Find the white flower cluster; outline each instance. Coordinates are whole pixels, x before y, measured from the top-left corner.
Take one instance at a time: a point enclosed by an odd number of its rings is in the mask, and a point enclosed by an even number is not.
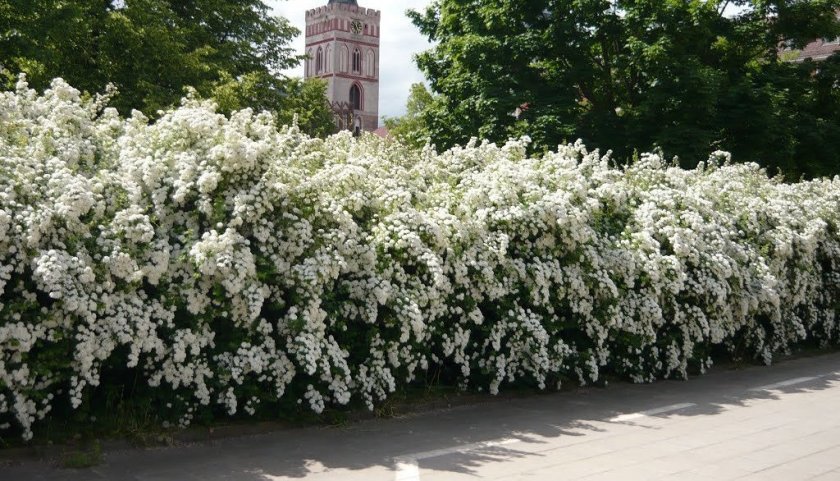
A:
[[[837,342],[840,277],[840,179],[785,184],[770,178],[754,164],[730,165],[727,153],[717,152],[697,170],[684,171],[649,153],[625,170],[611,167],[609,158],[575,143],[538,159],[526,157],[527,138],[500,146],[478,142],[443,153],[415,152],[379,139],[340,134],[323,141],[306,137],[295,128],[276,129],[270,115],[241,111],[229,118],[215,113],[213,105],[190,100],[152,124],[139,113],[125,120],[58,80],[41,96],[21,81],[16,91],[0,94],[0,391],[0,426],[21,430],[25,438],[57,402],[80,407],[101,384],[130,374],[176,423],[184,426],[200,412],[253,414],[286,398],[317,411],[356,400],[371,407],[405,384],[431,378],[496,393],[505,383],[526,382],[544,388],[569,379],[589,384],[608,372],[642,382],[705,370],[714,354],[757,358],[766,361],[804,341],[825,345]]]

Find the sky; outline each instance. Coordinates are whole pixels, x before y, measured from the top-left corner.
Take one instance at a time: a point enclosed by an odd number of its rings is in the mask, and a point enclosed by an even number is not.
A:
[[[411,84],[424,80],[423,76],[413,61],[413,55],[431,47],[427,40],[410,21],[404,13],[409,9],[423,10],[432,0],[359,0],[359,6],[381,10],[380,87],[380,116],[394,117],[404,114],[406,101]],[[266,4],[273,8],[275,14],[286,18],[301,31],[305,30],[305,11],[327,4],[327,0],[266,0]],[[299,53],[304,53],[305,40],[302,33],[294,42],[294,46]],[[284,72],[287,76],[303,77],[303,65],[295,69]]]

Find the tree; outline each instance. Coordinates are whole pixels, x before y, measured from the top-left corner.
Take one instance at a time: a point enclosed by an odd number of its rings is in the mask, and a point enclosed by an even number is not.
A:
[[[336,129],[334,114],[327,100],[327,83],[319,79],[290,79],[286,85],[287,96],[282,108],[278,110],[278,122],[283,125],[291,125],[294,117],[297,117],[297,123],[301,130],[312,136],[325,137],[335,133]]]
[[[327,83],[319,79],[302,80],[295,78],[282,79],[269,74],[255,72],[236,79],[226,74],[214,87],[211,92],[211,97],[217,101],[222,112],[228,114],[233,111],[248,108],[271,111],[275,114],[278,125],[290,125],[296,120],[301,130],[313,136],[324,137],[335,132],[335,123],[332,111],[326,99]]]
[[[404,116],[392,118],[386,118],[384,122],[391,135],[404,144],[416,148],[422,148],[430,141],[424,113],[434,102],[434,98],[423,83],[416,83],[411,86]]]
[[[61,77],[86,92],[99,92],[110,82],[120,91],[112,104],[125,114],[135,108],[151,115],[178,102],[189,85],[202,96],[224,93],[223,105],[280,111],[296,103],[304,127],[312,127],[314,133],[322,133],[324,111],[313,94],[324,90],[319,86],[277,76],[276,72],[298,64],[302,58],[295,56],[289,42],[299,32],[283,18],[271,16],[268,7],[260,0],[75,0],[71,2],[52,0],[0,0],[0,64],[6,71],[5,86],[9,87],[18,71],[26,73],[30,84],[37,89],[44,89],[54,77]],[[311,114],[299,109],[302,99],[313,102]],[[291,121],[291,113],[280,112],[280,119]]]
[[[812,148],[812,142],[834,143],[832,136],[840,124],[838,99],[835,91],[836,69],[783,62],[778,58],[781,42],[798,47],[817,37],[836,37],[840,32],[836,15],[840,0],[537,0],[517,2],[439,0],[422,12],[408,12],[414,22],[437,46],[416,59],[437,96],[424,113],[430,134],[443,149],[477,136],[497,141],[528,133],[534,140],[536,150],[547,150],[581,137],[587,144],[613,149],[620,160],[631,159],[634,149],[646,150],[658,147],[680,158],[684,166],[693,166],[715,148],[731,150],[739,160],[757,160],[797,176],[840,172],[840,150]],[[529,108],[519,115],[514,114],[523,103]],[[727,7],[737,7],[738,14],[731,14]]]

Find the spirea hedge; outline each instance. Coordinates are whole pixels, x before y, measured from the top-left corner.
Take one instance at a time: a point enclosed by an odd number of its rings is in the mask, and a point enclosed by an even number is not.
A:
[[[356,140],[344,133],[322,140],[308,138],[293,127],[277,130],[271,115],[242,111],[225,118],[210,103],[188,100],[153,123],[137,112],[128,120],[58,80],[41,96],[22,82],[0,100],[0,425],[30,438],[34,424],[57,406],[83,407],[107,383],[127,377],[151,396],[161,414],[187,425],[199,412],[249,413],[287,398],[317,411],[356,400],[372,406],[400,387],[436,372],[463,387],[497,392],[505,384],[519,382],[554,388],[560,381],[593,382],[606,373],[644,382],[705,370],[713,353],[756,357],[766,362],[803,342],[827,345],[838,343],[840,179],[785,184],[769,178],[756,164],[729,165],[726,153],[718,152],[696,170],[684,171],[649,153],[629,168],[613,168],[608,158],[574,143],[538,159],[525,156],[527,138],[500,146],[475,143],[440,154],[412,151],[371,136]]]

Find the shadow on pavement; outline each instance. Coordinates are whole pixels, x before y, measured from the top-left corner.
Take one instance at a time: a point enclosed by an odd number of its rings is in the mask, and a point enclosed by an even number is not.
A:
[[[220,440],[208,445],[107,453],[105,464],[91,470],[67,471],[26,464],[0,469],[0,479],[87,480],[103,479],[150,481],[212,480],[271,481],[321,476],[325,479],[375,479],[364,470],[376,469],[376,479],[394,479],[394,458],[415,457],[421,453],[504,439],[516,439],[514,444],[479,447],[467,452],[451,452],[422,458],[419,462],[422,469],[471,475],[484,465],[543,455],[540,446],[566,437],[570,445],[586,443],[588,439],[607,436],[619,423],[626,429],[657,430],[656,422],[616,421],[614,417],[681,403],[692,403],[691,407],[669,413],[648,416],[647,420],[684,418],[702,416],[712,417],[735,407],[776,400],[783,394],[814,392],[840,386],[840,353],[789,361],[769,368],[753,367],[737,370],[715,370],[704,376],[680,382],[668,381],[647,385],[616,384],[606,388],[582,388],[569,391],[460,407],[401,418],[371,420],[340,428],[316,428],[298,429],[242,438]],[[799,383],[770,390],[753,390],[758,387],[786,381],[799,378]]]

